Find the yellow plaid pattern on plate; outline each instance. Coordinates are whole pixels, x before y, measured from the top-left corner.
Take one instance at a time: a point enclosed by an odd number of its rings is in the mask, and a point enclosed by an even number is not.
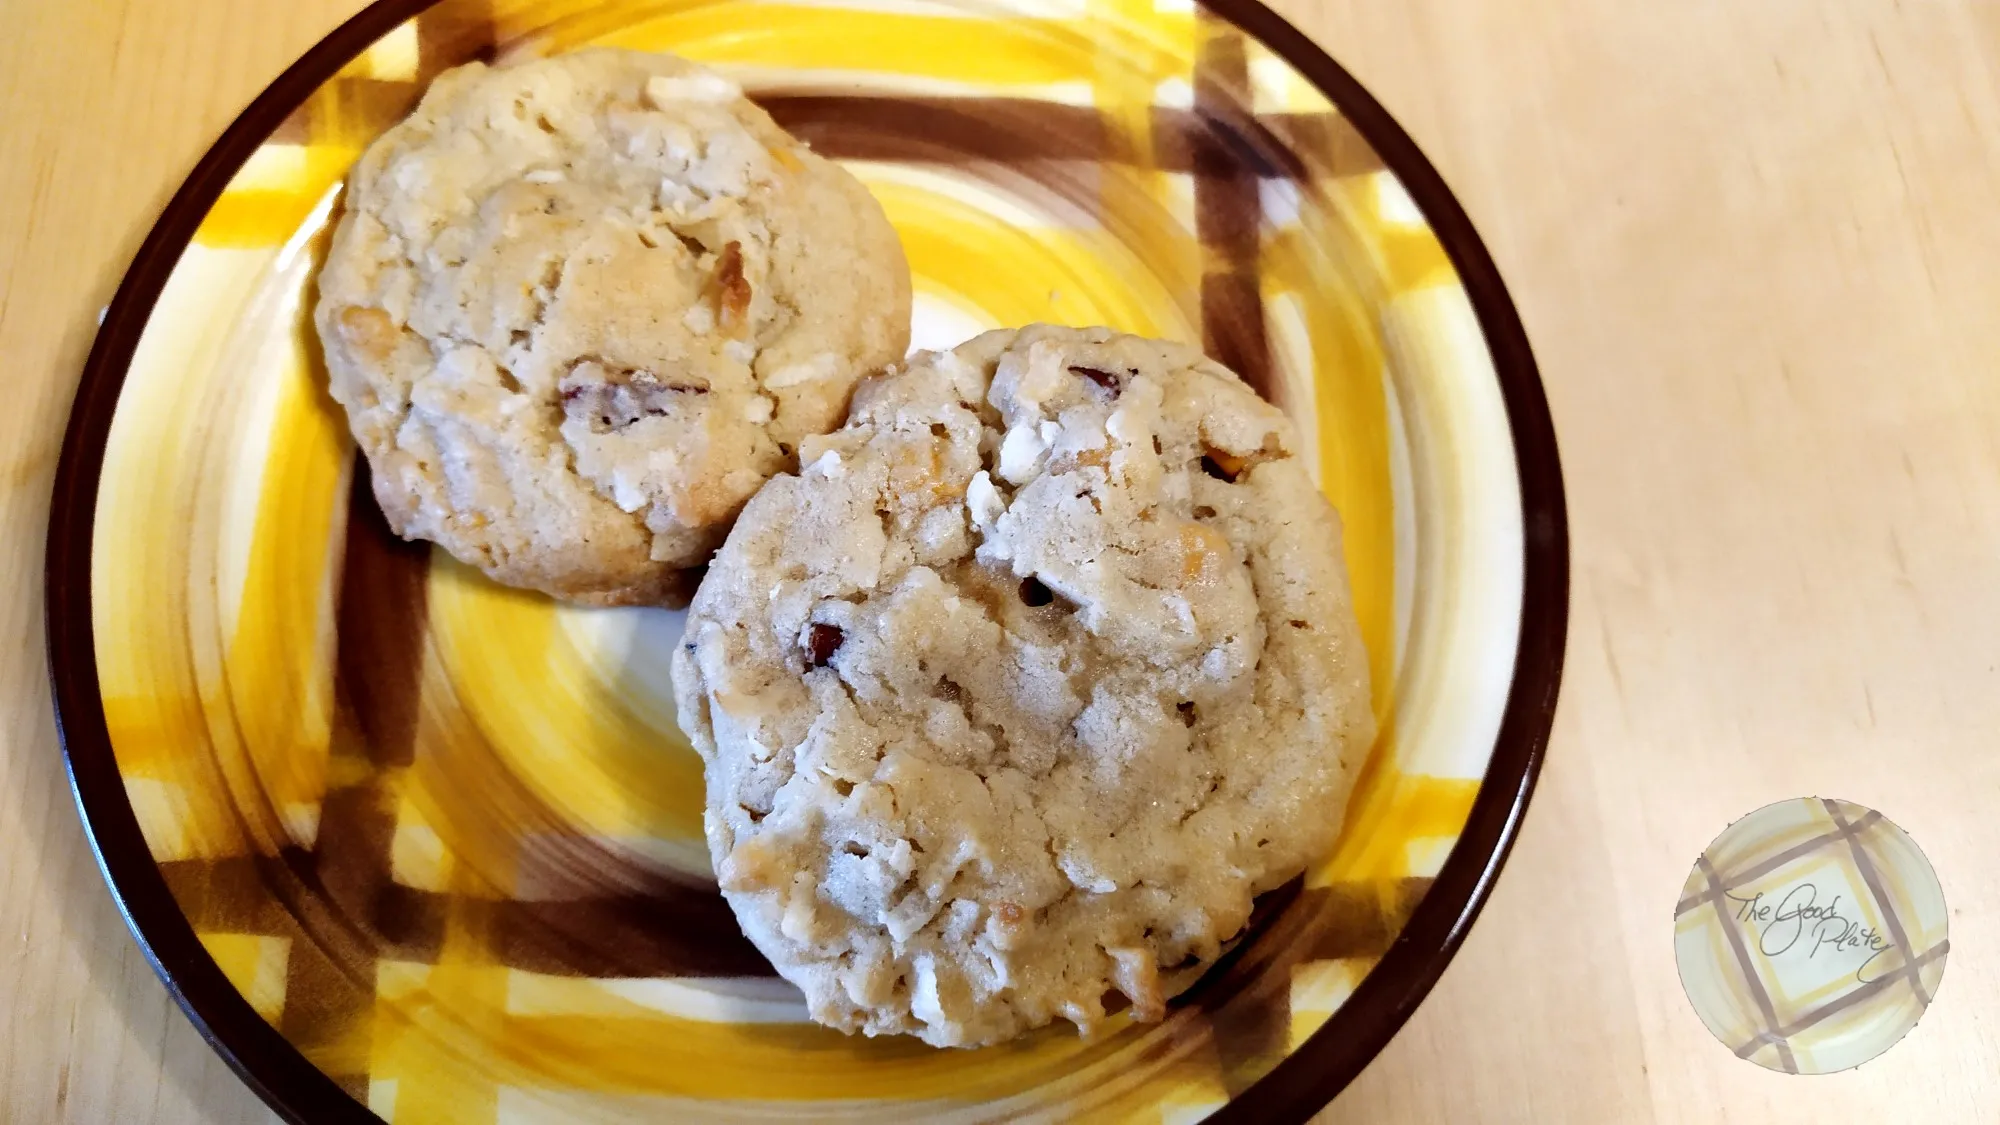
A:
[[[1468,298],[1419,210],[1323,95],[1269,50],[1184,0],[767,2],[446,0],[392,30],[313,94],[240,170],[182,255],[139,345],[114,418],[96,514],[91,596],[104,707],[126,793],[175,899],[231,982],[305,1056],[388,1122],[407,1123],[805,1118],[1196,1120],[1248,1088],[1329,1019],[1394,939],[1463,828],[1495,737],[1521,608],[1521,512],[1505,412]],[[1297,884],[1266,897],[1249,940],[1160,1023],[1083,1041],[1060,1029],[970,1054],[843,1037],[805,1023],[799,1000],[746,945],[713,887],[700,832],[700,767],[676,728],[664,669],[680,620],[667,611],[583,610],[496,587],[442,555],[396,541],[382,525],[325,384],[306,315],[312,274],[346,168],[441,69],[477,58],[598,43],[677,51],[732,72],[783,124],[856,172],[884,203],[914,267],[919,343],[945,346],[986,327],[1045,319],[1197,340],[1296,417],[1318,449],[1318,482],[1338,504],[1383,727],[1336,853]]]

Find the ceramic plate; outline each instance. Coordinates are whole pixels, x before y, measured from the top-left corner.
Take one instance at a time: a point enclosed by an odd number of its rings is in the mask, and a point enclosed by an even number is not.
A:
[[[198,167],[147,240],[106,319],[77,397],[56,492],[49,550],[50,659],[73,786],[103,867],[138,937],[193,1020],[247,1081],[291,1121],[487,1124],[570,1121],[1303,1120],[1379,1051],[1437,977],[1483,900],[1524,810],[1549,728],[1566,625],[1566,540],[1557,454],[1531,354],[1490,259],[1438,177],[1384,111],[1316,47],[1252,0],[443,0],[382,0],[330,36],[259,97]],[[1060,1027],[979,1052],[847,1037],[806,1023],[801,1002],[742,937],[715,889],[700,836],[701,767],[676,727],[665,669],[680,617],[665,610],[583,610],[494,586],[442,554],[388,535],[326,385],[305,310],[344,170],[441,69],[466,61],[596,43],[676,51],[729,71],[784,125],[863,179],[899,230],[915,274],[917,344],[947,347],[982,329],[1044,319],[1199,342],[1295,417],[1314,448],[1318,482],[1339,508],[1382,729],[1333,855],[1260,903],[1250,931],[1157,1025],[1122,1024],[1090,1041]]]

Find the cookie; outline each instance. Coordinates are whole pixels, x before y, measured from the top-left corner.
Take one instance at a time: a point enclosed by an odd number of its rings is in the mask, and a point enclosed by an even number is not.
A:
[[[838,426],[855,383],[907,351],[911,300],[907,262],[881,207],[858,181],[781,130],[727,79],[675,56],[594,50],[495,67],[474,63],[439,75],[410,117],[381,136],[355,167],[320,281],[316,317],[334,397],[346,410],[389,524],[404,537],[432,540],[499,581],[593,604],[647,603],[671,597],[685,569],[704,562],[741,506],[770,475],[790,465],[799,440]]]
[[[849,1032],[914,1034],[937,1046],[991,1045],[1061,1018],[1090,1033],[1108,1020],[1107,995],[1141,1021],[1161,1019],[1172,984],[1213,959],[1249,920],[1253,896],[1286,882],[1330,849],[1372,735],[1365,655],[1350,605],[1337,517],[1310,479],[1293,426],[1231,373],[1185,346],[1090,329],[1037,326],[985,334],[949,353],[926,353],[860,388],[844,429],[803,443],[800,474],[774,477],[747,507],[696,593],[672,668],[682,724],[707,762],[706,829],[719,884],[749,937],[806,996],[814,1019]]]

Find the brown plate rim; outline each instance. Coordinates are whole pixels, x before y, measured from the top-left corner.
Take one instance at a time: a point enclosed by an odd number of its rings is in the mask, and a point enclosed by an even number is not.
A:
[[[1401,181],[1426,218],[1461,278],[1491,353],[1513,439],[1523,510],[1523,600],[1514,675],[1486,774],[1463,830],[1432,885],[1386,954],[1327,1023],[1265,1076],[1210,1116],[1211,1123],[1304,1122],[1340,1092],[1389,1042],[1444,971],[1482,907],[1514,842],[1545,757],[1561,677],[1568,616],[1569,566],[1566,502],[1552,420],[1527,335],[1496,266],[1462,207],[1411,138],[1357,80],[1302,33],[1258,0],[1202,0],[1204,6],[1273,50],[1326,95]],[[235,172],[304,99],[374,41],[439,0],[376,0],[315,45],[265,89],[223,133],[172,198],[137,253],[108,309],[83,370],[68,424],[53,493],[46,552],[45,623],[56,719],[70,781],[93,853],[131,932],[166,987],[208,1043],[275,1112],[294,1125],[340,1125],[381,1120],[294,1048],[228,981],[175,901],[135,819],[110,742],[96,667],[90,573],[95,504],[112,418],[142,331],[179,257]]]

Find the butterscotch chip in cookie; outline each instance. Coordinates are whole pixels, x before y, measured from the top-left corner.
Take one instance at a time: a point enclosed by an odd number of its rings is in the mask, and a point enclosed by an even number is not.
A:
[[[805,443],[800,474],[774,477],[748,505],[696,594],[673,669],[682,723],[707,761],[707,833],[721,888],[753,942],[805,993],[814,1019],[852,1032],[913,1034],[941,1047],[991,1044],[1060,1019],[1094,1030],[1121,996],[1136,1019],[1161,1019],[1169,994],[1246,926],[1254,895],[1281,885],[1330,849],[1372,734],[1365,656],[1348,599],[1337,517],[1309,478],[1292,425],[1228,371],[1181,345],[1092,330],[1038,327],[995,332],[862,385],[845,429]]]
[[[726,78],[675,57],[626,51],[594,50],[491,68],[475,63],[440,75],[411,116],[376,141],[353,172],[320,284],[316,316],[335,398],[346,410],[386,517],[402,536],[432,540],[500,581],[590,603],[643,603],[672,598],[686,568],[703,563],[743,503],[773,473],[789,465],[798,442],[838,425],[855,381],[904,355],[911,302],[906,260],[880,206],[857,180],[782,131]]]

